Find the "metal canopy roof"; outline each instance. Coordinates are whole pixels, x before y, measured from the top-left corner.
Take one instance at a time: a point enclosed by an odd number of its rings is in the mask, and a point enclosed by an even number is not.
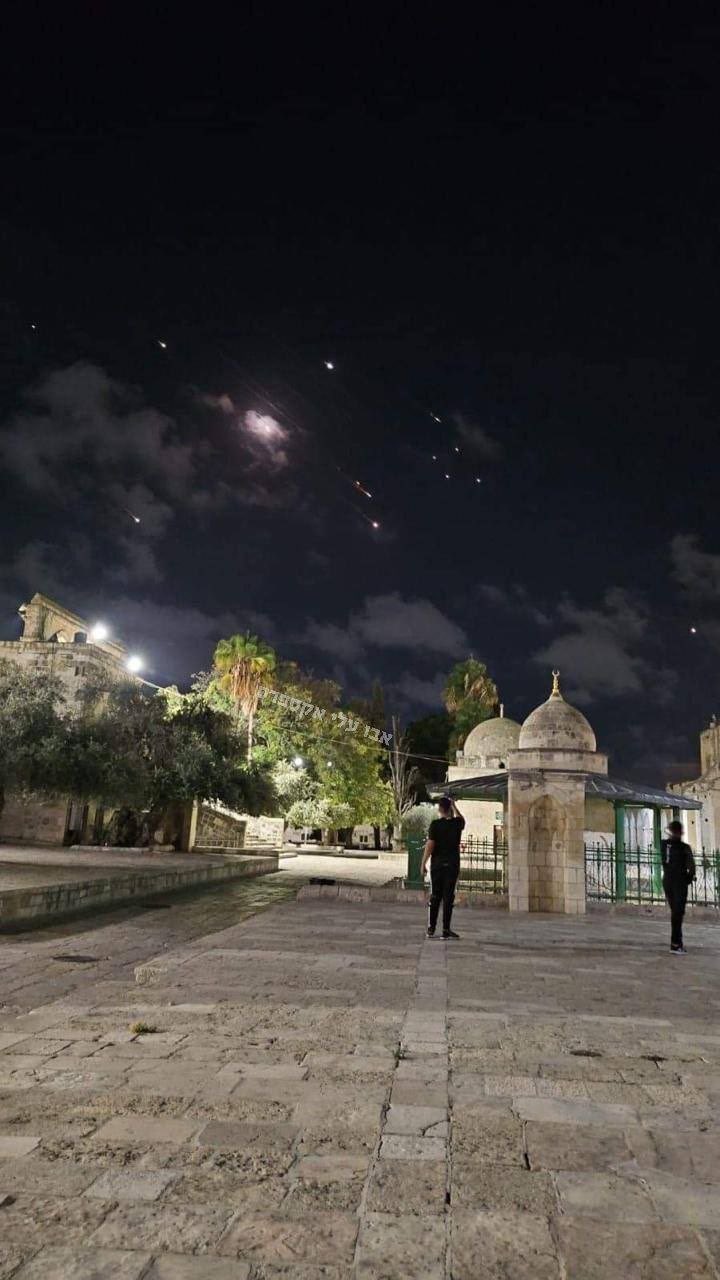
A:
[[[701,810],[701,802],[689,796],[674,793],[599,774],[585,774],[585,795],[595,795],[618,804],[651,808],[678,808],[688,810]],[[455,781],[442,786],[433,786],[430,790],[431,795],[438,796],[445,794],[457,799],[504,800],[508,790],[508,772],[504,771],[500,773]]]

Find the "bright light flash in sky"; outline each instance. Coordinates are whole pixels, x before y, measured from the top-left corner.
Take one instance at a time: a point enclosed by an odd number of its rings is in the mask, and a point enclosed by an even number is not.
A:
[[[168,349],[167,348],[167,344],[166,342],[162,340],[158,340],[158,345],[164,350]]]
[[[372,494],[366,489],[363,486],[357,479],[353,483],[355,488],[365,495],[368,499],[372,499]]]
[[[327,360],[324,363],[326,369],[330,371],[334,370],[335,367],[334,362]]]

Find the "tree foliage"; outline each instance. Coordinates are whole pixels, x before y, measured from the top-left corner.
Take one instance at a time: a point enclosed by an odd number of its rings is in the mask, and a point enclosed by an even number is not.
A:
[[[10,789],[48,794],[65,788],[67,781],[67,744],[69,723],[58,683],[47,676],[26,673],[9,664],[1,663],[0,668],[0,813],[3,806],[5,792]]]
[[[393,818],[396,825],[401,824],[404,815],[414,805],[419,790],[425,789],[419,771],[411,760],[408,734],[402,732],[400,719],[394,715],[392,719],[393,733],[392,745],[389,754],[390,783],[393,797]]]
[[[247,757],[250,762],[252,755],[254,721],[263,687],[268,685],[276,666],[275,652],[258,637],[245,633],[218,641],[213,658],[218,686],[229,695],[236,708],[245,716],[248,728]]]
[[[197,800],[216,800],[232,808],[258,813],[272,792],[262,771],[244,765],[234,724],[230,716],[211,707],[200,695],[151,694],[135,685],[116,685],[106,695],[100,705],[89,692],[83,710],[73,725],[69,743],[69,788],[73,794],[99,797],[107,804],[120,803],[160,815],[171,805]]]
[[[497,714],[499,703],[498,689],[485,664],[471,657],[453,667],[447,679],[443,695],[446,708],[452,717],[453,724],[449,743],[451,750],[460,748],[471,729],[483,721]]]

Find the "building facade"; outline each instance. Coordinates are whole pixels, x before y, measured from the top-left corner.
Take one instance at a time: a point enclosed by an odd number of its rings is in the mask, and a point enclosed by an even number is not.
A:
[[[499,716],[482,722],[473,728],[466,738],[463,748],[456,753],[456,764],[448,768],[447,779],[449,783],[468,778],[494,775],[507,770],[507,761],[509,753],[517,748],[520,732],[520,725],[504,715],[504,709],[501,705]],[[467,800],[462,804],[462,812],[465,822],[464,839],[494,842],[502,832],[505,824],[504,805],[495,801]]]
[[[59,682],[67,711],[78,709],[83,690],[88,687],[109,688],[114,682],[136,678],[127,671],[128,651],[123,645],[106,638],[96,637],[87,621],[46,596],[36,592],[28,603],[20,606],[18,611],[22,620],[22,633],[16,641],[0,641],[0,664],[8,664],[30,675],[52,677]],[[44,799],[9,792],[0,815],[0,842],[49,845],[96,842],[108,816],[97,803],[70,801],[66,796]]]
[[[673,792],[689,794],[701,802],[702,807],[699,812],[688,813],[686,819],[686,838],[697,855],[710,854],[720,849],[720,725],[714,715],[709,724],[700,734],[700,775],[690,781],[669,785],[668,789]]]

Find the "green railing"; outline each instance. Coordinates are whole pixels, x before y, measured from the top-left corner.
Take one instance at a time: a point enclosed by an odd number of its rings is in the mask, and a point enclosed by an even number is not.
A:
[[[664,901],[660,857],[651,849],[626,849],[616,854],[614,845],[585,844],[586,895],[589,900],[616,901],[650,905]],[[695,855],[696,879],[689,887],[688,901],[696,905],[720,908],[720,850]]]
[[[468,837],[461,842],[460,851],[460,871],[457,887],[459,891],[489,894],[499,894],[507,891],[507,844],[499,839],[484,839]]]

